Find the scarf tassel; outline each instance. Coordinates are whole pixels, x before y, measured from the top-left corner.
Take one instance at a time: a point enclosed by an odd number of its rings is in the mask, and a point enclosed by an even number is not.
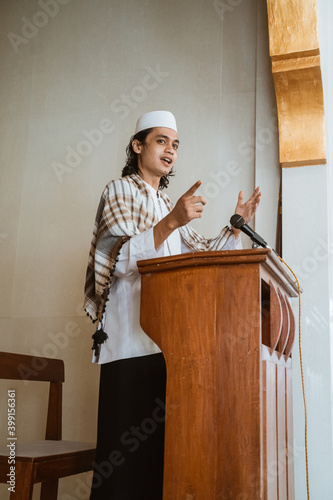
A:
[[[98,357],[100,352],[100,345],[104,343],[107,338],[108,340],[108,335],[104,332],[102,328],[100,326],[100,328],[96,330],[96,331],[92,336],[92,338],[94,341],[92,348],[94,351],[95,356]]]

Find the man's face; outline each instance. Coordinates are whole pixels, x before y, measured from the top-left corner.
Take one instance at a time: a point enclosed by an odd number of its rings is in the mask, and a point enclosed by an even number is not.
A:
[[[158,187],[160,178],[170,173],[176,161],[179,142],[177,132],[169,128],[159,127],[155,127],[148,135],[144,143],[140,143],[137,141],[133,141],[133,149],[138,155],[138,165],[140,173],[144,180],[154,187]]]

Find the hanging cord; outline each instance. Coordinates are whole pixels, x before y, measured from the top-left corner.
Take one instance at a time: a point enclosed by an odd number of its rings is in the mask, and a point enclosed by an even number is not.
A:
[[[277,254],[276,254],[281,262],[283,262],[295,278],[297,285],[298,290],[299,306],[299,346],[300,366],[302,387],[303,401],[304,405],[305,427],[305,449],[306,471],[306,478],[307,496],[307,500],[310,500],[309,485],[308,455],[308,436],[307,413],[307,409],[305,392],[305,388],[303,368],[302,354],[301,335],[301,290],[299,282],[297,277],[295,274],[285,261]]]

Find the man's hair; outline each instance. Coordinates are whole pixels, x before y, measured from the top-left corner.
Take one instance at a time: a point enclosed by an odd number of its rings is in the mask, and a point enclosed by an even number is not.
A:
[[[139,174],[138,159],[138,155],[133,149],[132,142],[136,140],[144,144],[146,139],[148,135],[152,132],[153,128],[150,128],[143,130],[132,136],[128,145],[126,148],[126,162],[124,167],[122,171],[122,177],[136,173]],[[160,180],[159,189],[163,189],[168,187],[169,181],[169,177],[174,175],[172,169],[168,175],[162,176]]]

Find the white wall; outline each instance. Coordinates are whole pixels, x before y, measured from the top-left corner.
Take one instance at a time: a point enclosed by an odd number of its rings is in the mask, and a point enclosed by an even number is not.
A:
[[[333,82],[332,77],[332,54],[330,50],[333,44],[331,25],[333,17],[332,3],[327,0],[319,0],[319,26],[326,123],[327,165],[283,169],[283,256],[295,271],[303,288],[302,299],[302,345],[305,387],[308,412],[308,441],[310,500],[330,500],[333,496],[332,406],[332,256],[333,252],[332,241],[333,232],[332,217],[332,198],[333,180],[331,172],[331,153],[333,112],[331,94]],[[305,461],[304,450],[304,410],[301,389],[299,351],[296,346],[293,359],[294,402],[295,460],[296,500],[306,499]],[[294,301],[294,311],[298,318],[297,301]]]
[[[303,289],[302,298],[302,345],[305,387],[308,412],[308,441],[310,486],[311,498],[324,500],[332,498],[333,489],[331,387],[330,375],[331,371],[330,340],[330,304],[328,244],[327,231],[328,223],[327,208],[328,204],[327,193],[327,166],[319,166],[283,170],[283,256],[296,273]],[[306,498],[304,439],[304,412],[302,398],[298,346],[294,347],[293,358],[295,457],[296,499]],[[294,299],[294,311],[298,318],[298,302]]]

